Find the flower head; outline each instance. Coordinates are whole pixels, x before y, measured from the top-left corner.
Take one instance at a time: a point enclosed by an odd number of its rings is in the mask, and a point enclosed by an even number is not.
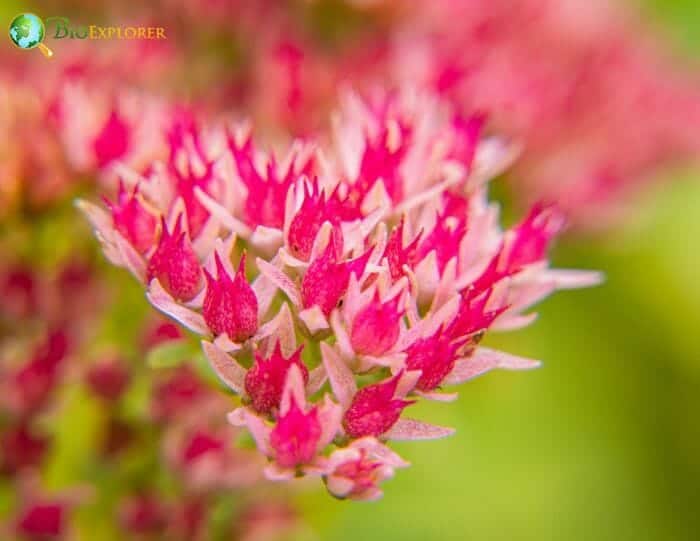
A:
[[[396,468],[408,467],[407,463],[389,449],[374,438],[369,437],[356,440],[346,447],[338,449],[332,453],[329,459],[328,472],[326,476],[326,485],[330,493],[337,497],[342,499],[346,498],[358,500],[374,500],[382,496],[382,492],[379,486],[383,481],[392,477]]]
[[[343,426],[348,435],[353,438],[359,438],[367,436],[379,437],[389,430],[399,418],[404,408],[415,402],[395,397],[399,381],[403,373],[401,372],[395,376],[383,382],[366,386],[357,392],[343,418]]]
[[[162,218],[162,233],[157,248],[150,258],[147,269],[147,281],[157,278],[165,289],[176,299],[185,301],[190,300],[199,292],[201,285],[201,268],[186,231],[182,230],[182,215],[177,218],[172,232],[169,231],[164,218]]]
[[[225,333],[235,342],[242,342],[254,335],[258,327],[258,304],[256,296],[245,277],[245,253],[241,258],[238,269],[233,279],[229,275],[221,260],[220,256],[216,252],[215,257],[217,273],[216,279],[205,269],[207,283],[206,295],[204,299],[203,310],[204,320],[214,334],[218,335]]]
[[[289,408],[279,419],[275,427],[270,434],[270,444],[273,450],[276,462],[283,468],[291,468],[311,462],[316,456],[318,443],[321,436],[321,427],[318,417],[317,409],[313,408],[307,412],[302,411],[292,395]]]
[[[380,357],[392,348],[398,340],[400,329],[399,322],[404,312],[398,309],[400,294],[391,299],[381,303],[378,290],[371,301],[356,314],[352,323],[350,338],[354,350],[360,354]]]
[[[300,358],[302,347],[298,349],[288,358],[284,358],[279,341],[277,342],[271,355],[267,358],[263,357],[260,353],[255,353],[255,361],[253,365],[247,372],[245,378],[245,389],[251,400],[252,408],[261,413],[268,413],[279,407],[287,372],[292,364],[298,367],[302,374],[305,383],[308,383],[309,376],[307,367],[302,362]]]
[[[152,246],[156,238],[158,222],[156,217],[146,207],[143,202],[138,196],[139,184],[135,185],[131,193],[128,193],[122,181],[120,181],[116,203],[106,202],[111,211],[115,228],[141,253],[147,252]]]
[[[147,247],[148,235],[116,234],[117,223],[93,205],[81,204],[100,234],[107,256],[148,284],[148,298],[156,307],[199,335],[207,358],[222,383],[242,398],[242,405],[227,416],[230,424],[248,429],[267,464],[263,473],[271,480],[287,480],[306,475],[323,476],[330,492],[341,498],[373,499],[381,495],[380,483],[406,464],[383,444],[394,440],[420,440],[447,437],[455,431],[406,416],[406,408],[420,399],[450,401],[458,395],[442,391],[494,369],[528,370],[539,363],[481,347],[480,337],[491,328],[512,329],[529,324],[534,318],[524,311],[556,289],[593,285],[601,279],[597,273],[550,269],[547,263],[547,248],[564,223],[556,208],[538,204],[522,222],[504,233],[498,226],[498,207],[488,202],[486,180],[509,163],[506,141],[482,138],[484,118],[479,114],[461,117],[437,96],[391,91],[374,100],[346,94],[330,148],[323,139],[294,143],[282,161],[254,146],[248,128],[201,131],[184,121],[172,133],[170,171],[140,180],[139,203],[161,219],[162,233],[157,245]],[[183,449],[206,478],[221,470],[220,436],[201,428]],[[162,415],[181,415],[192,392],[186,380],[162,392]],[[236,272],[230,264],[233,253],[242,253]],[[187,215],[190,238],[182,226],[182,214]],[[257,255],[246,269],[246,251]],[[207,281],[203,292],[199,281],[201,268]],[[165,223],[177,216],[172,234]]]

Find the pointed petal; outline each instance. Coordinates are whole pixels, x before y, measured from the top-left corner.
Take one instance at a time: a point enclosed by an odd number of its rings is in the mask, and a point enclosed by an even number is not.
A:
[[[319,453],[334,439],[340,429],[340,424],[342,416],[342,407],[332,401],[328,395],[325,395],[323,404],[319,407],[318,416],[322,431],[319,440],[318,447]]]
[[[455,429],[431,424],[416,420],[404,418],[398,420],[390,430],[383,435],[388,439],[399,441],[440,439],[449,436],[455,433]]]
[[[227,353],[232,353],[238,351],[242,349],[242,345],[231,340],[225,332],[215,338],[213,342],[217,348]]]
[[[449,385],[462,383],[496,368],[511,370],[524,370],[533,369],[539,367],[541,363],[535,360],[524,358],[493,350],[483,347],[479,347],[470,357],[458,360],[452,372],[445,378],[444,383]]]
[[[357,387],[354,375],[337,353],[333,347],[325,343],[321,343],[321,352],[324,366],[329,379],[330,384],[334,394],[343,408],[347,409],[357,391]]]
[[[284,302],[276,316],[261,327],[256,335],[256,340],[261,340],[268,337],[274,337],[279,343],[285,358],[290,356],[296,351],[296,339],[293,319],[289,307],[288,303]]]
[[[164,290],[157,278],[154,278],[151,282],[147,293],[147,297],[153,306],[162,312],[183,324],[187,328],[200,335],[209,335],[210,333],[202,315],[179,304]]]
[[[494,321],[491,326],[492,330],[506,331],[517,330],[528,326],[536,320],[538,316],[536,312],[525,314],[510,314],[506,312]]]
[[[267,456],[272,456],[272,450],[269,443],[269,437],[271,430],[265,423],[264,420],[253,413],[247,408],[238,408],[228,414],[227,418],[230,424],[237,426],[243,426],[247,427],[256,443],[259,450]]]
[[[302,373],[300,369],[296,364],[292,364],[287,371],[285,384],[280,404],[280,415],[283,416],[290,410],[292,397],[299,408],[306,410],[306,396]]]
[[[234,359],[215,345],[206,341],[202,341],[201,344],[211,366],[222,382],[239,395],[245,395],[244,385],[246,370]]]
[[[306,391],[308,395],[312,395],[320,390],[327,378],[327,374],[324,366],[321,364],[309,372],[309,379],[306,387]]]
[[[303,321],[309,331],[312,335],[319,331],[329,329],[329,324],[324,314],[318,305],[315,305],[310,308],[304,310],[297,315]]]
[[[252,232],[246,224],[236,218],[224,207],[197,186],[195,189],[195,195],[200,202],[223,226],[236,233],[243,238],[249,238]]]
[[[260,258],[256,258],[256,263],[260,272],[264,275],[287,295],[292,302],[293,306],[298,307],[302,305],[300,292],[292,280],[281,270],[275,266]]]
[[[428,400],[439,402],[451,402],[455,401],[458,397],[458,393],[450,393],[430,392],[414,391],[417,395]]]
[[[250,244],[256,247],[259,251],[269,255],[274,254],[278,248],[282,246],[284,241],[282,231],[278,229],[264,226],[257,226],[249,240]]]
[[[117,232],[114,233],[113,240],[121,256],[123,264],[139,281],[144,282],[146,281],[146,263],[142,257],[124,237]]]
[[[354,357],[354,351],[351,344],[349,336],[341,320],[340,312],[336,309],[331,313],[330,323],[336,338],[336,345],[340,351],[341,357],[347,359]]]

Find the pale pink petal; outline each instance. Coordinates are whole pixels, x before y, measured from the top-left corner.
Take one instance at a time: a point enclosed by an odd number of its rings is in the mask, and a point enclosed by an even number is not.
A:
[[[451,393],[429,392],[415,391],[415,394],[425,399],[437,402],[451,402],[455,401],[458,397],[458,393]]]
[[[340,312],[336,309],[331,314],[330,323],[336,338],[336,345],[339,350],[342,357],[348,359],[352,358],[354,355],[354,351],[351,344],[350,338],[341,319]]]
[[[357,391],[357,387],[354,375],[332,346],[325,343],[321,343],[321,352],[324,366],[333,392],[343,408],[347,409]]]
[[[262,226],[257,226],[249,240],[250,244],[256,247],[259,251],[268,255],[269,256],[275,253],[279,247],[281,247],[284,241],[282,231],[278,229]]]
[[[418,302],[421,304],[427,304],[431,303],[434,293],[440,282],[440,276],[436,253],[434,250],[419,262],[415,269],[415,279],[418,286]]]
[[[396,389],[395,396],[399,398],[403,398],[415,388],[415,386],[420,378],[421,374],[421,370],[407,370],[409,371],[404,371],[399,381]]]
[[[219,234],[220,226],[219,221],[212,216],[210,216],[205,223],[204,226],[197,236],[192,242],[192,246],[197,256],[201,260],[208,254],[210,254]]]
[[[539,314],[533,312],[528,314],[512,314],[506,313],[495,320],[491,326],[491,329],[495,330],[504,331],[517,330],[528,326],[536,320]]]
[[[77,200],[75,204],[78,209],[83,212],[90,222],[95,230],[95,234],[101,245],[106,258],[112,263],[120,267],[124,266],[121,254],[113,239],[116,234],[111,218],[108,213],[101,208],[87,201],[81,200]]]
[[[448,178],[445,180],[428,189],[409,198],[395,208],[393,214],[396,216],[400,216],[404,214],[426,202],[433,200],[449,187],[461,181],[462,175],[456,174],[450,174]]]
[[[280,404],[280,416],[284,417],[290,409],[292,397],[299,408],[305,411],[307,403],[302,373],[297,364],[292,364],[287,372],[285,384]]]
[[[410,465],[407,461],[403,460],[399,455],[373,437],[364,437],[353,442],[350,447],[356,449],[363,449],[372,457],[380,459],[386,464],[395,468],[406,467]]]
[[[243,238],[249,238],[252,232],[248,226],[240,220],[235,217],[225,208],[205,192],[196,186],[195,191],[196,197],[201,203],[210,213],[214,217],[226,228],[236,233]]]
[[[444,384],[459,384],[474,378],[496,368],[512,370],[524,370],[533,369],[539,367],[541,363],[535,360],[520,357],[482,347],[479,347],[470,357],[463,359],[457,361],[453,370],[444,380]]]
[[[363,200],[361,206],[362,213],[368,216],[372,215],[376,213],[380,216],[386,215],[392,207],[392,201],[386,189],[385,183],[380,178],[372,187]]]
[[[223,351],[228,353],[232,353],[240,350],[243,346],[239,343],[233,342],[225,332],[215,338],[213,342],[219,349]]]
[[[275,338],[270,342],[279,343],[285,357],[291,356],[296,349],[296,339],[293,319],[288,304],[284,303],[275,317],[259,328],[254,340],[261,340],[268,337]]]
[[[247,408],[238,408],[227,415],[228,422],[234,426],[243,426],[247,427],[260,451],[267,456],[272,456],[272,450],[269,443],[269,437],[271,430],[266,424],[264,420],[253,413]]]
[[[318,304],[302,311],[298,315],[299,319],[303,321],[310,334],[314,334],[318,332],[329,328],[329,323]]]
[[[316,235],[313,242],[310,257],[310,261],[313,261],[319,257],[323,252],[328,244],[333,228],[332,224],[328,221],[324,221]]]
[[[298,307],[302,305],[301,296],[297,287],[291,279],[281,270],[275,266],[260,258],[256,258],[256,264],[262,275],[264,275],[287,295],[292,302],[293,306]]]
[[[167,315],[180,322],[186,327],[196,333],[202,335],[209,335],[210,333],[202,315],[179,304],[162,288],[157,278],[154,278],[151,282],[147,293],[147,297],[153,306]]]
[[[342,416],[342,410],[341,406],[333,402],[327,394],[323,402],[319,407],[318,412],[318,417],[322,430],[318,445],[319,452],[321,452],[327,445],[331,443],[340,430],[340,424]]]
[[[202,346],[211,366],[222,382],[239,395],[245,395],[245,385],[244,385],[246,370],[234,359],[215,345],[206,341],[202,341]]]
[[[117,232],[116,231],[113,237],[113,241],[119,252],[120,253],[123,265],[141,282],[146,282],[146,263],[143,258],[133,247],[128,241]]]
[[[327,378],[327,374],[324,365],[320,364],[309,372],[309,379],[306,387],[306,391],[308,395],[312,395],[320,390]]]
[[[343,498],[355,487],[355,482],[347,478],[338,476],[330,475],[326,480],[326,487],[331,494],[339,498]]]
[[[253,282],[251,286],[258,300],[258,315],[259,319],[263,319],[267,313],[277,291],[277,286],[261,273]]]
[[[398,420],[392,428],[383,435],[388,439],[398,441],[439,439],[449,436],[455,433],[455,429],[448,427],[439,426],[412,419],[403,418]]]

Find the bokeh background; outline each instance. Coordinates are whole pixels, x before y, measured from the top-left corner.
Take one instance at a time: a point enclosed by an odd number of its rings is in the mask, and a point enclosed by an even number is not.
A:
[[[459,401],[449,407],[420,404],[424,417],[458,429],[453,438],[428,444],[403,444],[396,447],[414,465],[386,484],[384,499],[376,503],[339,502],[311,486],[272,488],[270,498],[291,499],[303,523],[278,534],[280,539],[416,541],[431,540],[695,540],[700,533],[700,235],[700,169],[689,167],[660,171],[653,186],[636,195],[628,218],[604,231],[574,231],[560,240],[551,257],[558,267],[601,269],[607,278],[600,288],[558,294],[540,305],[537,324],[519,332],[489,336],[486,343],[544,361],[543,369],[526,373],[493,373],[463,387]],[[87,265],[101,280],[89,343],[83,347],[82,364],[108,351],[119,350],[136,374],[123,408],[137,416],[142,409],[149,370],[139,345],[152,312],[132,278],[104,263],[88,228],[71,203],[76,194],[90,194],[90,184],[85,182],[47,209],[19,209],[0,223],[0,267],[19,260],[48,277],[68,261]],[[67,380],[58,392],[57,405],[46,424],[54,439],[40,471],[46,489],[59,491],[78,482],[96,484],[101,497],[76,517],[81,540],[120,539],[113,517],[117,498],[109,489],[125,476],[138,479],[158,471],[159,456],[139,456],[138,451],[120,459],[116,472],[90,469],[106,416],[102,405],[88,395],[83,385]],[[692,63],[700,60],[700,5],[692,0],[646,0],[634,6],[680,56]],[[0,477],[0,516],[8,521],[21,496],[7,478]],[[518,213],[504,179],[498,179],[493,191],[503,204],[507,221]],[[31,7],[25,2],[4,1],[0,7],[2,22]],[[51,8],[67,14],[81,12],[76,3],[51,2]],[[223,502],[219,515],[235,517],[235,503]],[[7,325],[1,336],[6,343],[21,336]],[[335,26],[332,8],[319,24]],[[46,5],[36,4],[36,12],[46,12]]]

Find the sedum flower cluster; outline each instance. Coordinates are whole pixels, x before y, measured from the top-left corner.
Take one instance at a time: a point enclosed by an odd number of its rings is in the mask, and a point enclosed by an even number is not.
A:
[[[380,483],[408,463],[389,448],[392,441],[443,438],[454,430],[411,417],[411,406],[419,400],[450,401],[457,397],[452,388],[493,369],[530,369],[539,362],[482,347],[480,338],[490,329],[508,330],[526,326],[536,317],[526,310],[555,290],[593,285],[599,281],[598,273],[549,268],[546,249],[564,224],[556,207],[538,204],[516,225],[504,232],[499,226],[498,207],[487,198],[487,182],[510,164],[516,149],[506,141],[484,134],[484,116],[461,116],[434,95],[403,91],[360,95],[344,93],[327,137],[290,143],[285,149],[266,150],[253,139],[250,126],[225,124],[203,127],[183,116],[168,129],[168,160],[151,164],[141,173],[122,168],[117,195],[102,207],[82,200],[79,204],[92,223],[109,261],[128,270],[144,284],[151,304],[199,336],[208,361],[222,382],[240,397],[240,405],[227,416],[230,424],[247,428],[267,462],[263,474],[272,481],[303,476],[320,476],[331,493],[339,498],[374,499],[381,495]]]

